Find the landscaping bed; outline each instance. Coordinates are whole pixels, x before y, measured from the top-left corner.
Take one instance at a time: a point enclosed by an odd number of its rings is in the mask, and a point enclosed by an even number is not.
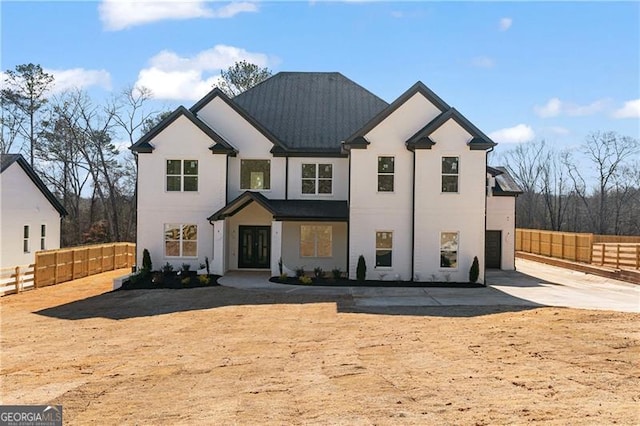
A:
[[[336,278],[315,278],[307,277],[308,279],[302,282],[299,277],[281,277],[275,276],[270,278],[270,282],[282,284],[308,286],[326,286],[349,287],[423,287],[427,288],[431,287],[481,288],[486,286],[482,284],[466,282],[428,282],[406,281],[376,280],[369,280],[361,281],[344,278],[334,279]]]
[[[218,286],[219,275],[212,274],[206,275],[199,275],[194,271],[183,271],[166,273],[160,272],[143,272],[141,271],[124,281],[121,290],[127,290],[150,289],[180,289]]]

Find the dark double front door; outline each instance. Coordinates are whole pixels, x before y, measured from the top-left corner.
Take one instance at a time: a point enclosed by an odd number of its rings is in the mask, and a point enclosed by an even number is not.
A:
[[[239,226],[239,249],[238,268],[254,268],[259,269],[270,268],[270,240],[271,230],[269,226]]]

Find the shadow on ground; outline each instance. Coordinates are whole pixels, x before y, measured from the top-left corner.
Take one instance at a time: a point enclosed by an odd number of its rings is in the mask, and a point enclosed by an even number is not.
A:
[[[384,296],[367,298],[361,295],[341,294],[309,294],[268,292],[257,289],[246,290],[221,286],[216,287],[174,290],[169,289],[153,290],[137,290],[109,292],[34,312],[41,315],[62,319],[77,320],[101,317],[116,320],[181,312],[239,306],[289,304],[335,303],[337,312],[342,313],[359,313],[389,315],[436,316],[443,317],[468,317],[533,309],[543,306],[508,295],[492,288],[472,289],[460,289],[453,292],[449,289],[436,289],[447,292],[433,297],[447,300],[446,306],[442,306],[431,297],[431,302],[423,304],[420,298]]]
[[[562,286],[563,284],[545,280],[516,271],[508,271],[492,269],[487,269],[485,274],[488,285],[497,285],[511,287],[539,287],[549,285]]]

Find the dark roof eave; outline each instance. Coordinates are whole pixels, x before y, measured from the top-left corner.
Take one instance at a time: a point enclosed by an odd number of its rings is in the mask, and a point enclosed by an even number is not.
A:
[[[197,114],[200,110],[214,99],[218,97],[263,135],[276,147],[277,146],[286,150],[286,146],[264,126],[260,123],[241,107],[231,99],[217,87],[216,87],[201,99],[189,109],[193,114]]]
[[[222,145],[218,143],[215,144],[209,147],[209,150],[211,150],[212,154],[218,154],[227,155],[232,157],[236,156],[238,152],[236,149]]]
[[[394,112],[409,99],[419,92],[442,112],[451,109],[449,105],[430,89],[420,81],[418,81],[410,88],[402,94],[386,108],[375,116],[360,129],[345,140],[345,144],[351,145],[356,138],[366,135],[369,132]]]
[[[300,222],[304,221],[323,222],[348,222],[349,218],[348,216],[340,217],[324,217],[312,216],[308,217],[302,216],[275,215],[274,215],[274,220],[283,221],[296,221]]]
[[[0,172],[4,172],[9,166],[16,162],[17,162],[31,180],[60,215],[62,217],[68,216],[68,213],[64,207],[51,192],[29,164],[20,154],[15,155],[11,154],[3,154],[6,155],[11,155],[10,160],[2,164],[2,168]]]
[[[139,153],[149,153],[153,152],[154,146],[149,142],[153,139],[180,117],[184,116],[201,131],[217,144],[219,144],[229,149],[234,149],[224,138],[194,115],[191,111],[187,110],[184,106],[180,106],[167,117],[155,126],[134,144],[129,149],[134,152]]]

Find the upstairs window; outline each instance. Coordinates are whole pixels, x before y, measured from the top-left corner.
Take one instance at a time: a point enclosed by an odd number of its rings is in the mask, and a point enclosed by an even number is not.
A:
[[[198,191],[198,160],[166,160],[166,190],[173,192],[189,192]]]
[[[458,193],[459,164],[459,157],[442,157],[442,192],[451,193]]]
[[[332,257],[332,226],[313,226],[301,225],[300,252],[301,257]]]
[[[28,253],[30,252],[29,241],[29,227],[28,225],[24,225],[23,230],[23,251],[24,253]]]
[[[332,194],[332,164],[302,164],[302,194]]]
[[[378,192],[394,192],[394,157],[380,156],[382,157],[378,157]]]
[[[193,224],[165,224],[164,229],[165,257],[197,257],[197,225]]]
[[[270,160],[241,160],[241,179],[240,185],[243,190],[270,190]]]
[[[389,231],[377,231],[376,234],[376,267],[392,267],[393,236],[393,232]]]
[[[40,248],[41,250],[45,250],[46,243],[45,245],[46,237],[46,225],[42,224],[41,227],[41,231]]]

